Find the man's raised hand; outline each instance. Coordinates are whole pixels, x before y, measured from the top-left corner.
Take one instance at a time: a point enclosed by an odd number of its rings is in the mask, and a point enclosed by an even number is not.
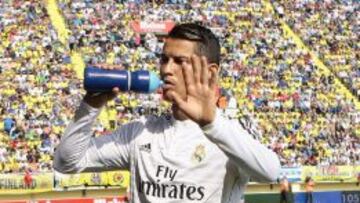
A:
[[[179,94],[175,92],[171,93],[174,100],[175,107],[179,109],[192,120],[202,126],[210,123],[214,120],[216,111],[216,105],[217,97],[216,93],[217,83],[217,78],[218,64],[209,64],[204,56],[200,57],[196,55],[191,55],[191,62],[182,62],[182,68],[187,94],[185,99],[181,98]]]

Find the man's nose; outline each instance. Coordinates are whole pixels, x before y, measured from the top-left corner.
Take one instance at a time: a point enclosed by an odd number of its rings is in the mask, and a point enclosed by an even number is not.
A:
[[[169,60],[165,63],[164,62],[161,66],[161,70],[162,74],[172,74],[174,68],[173,66],[174,64],[172,60],[171,59]]]

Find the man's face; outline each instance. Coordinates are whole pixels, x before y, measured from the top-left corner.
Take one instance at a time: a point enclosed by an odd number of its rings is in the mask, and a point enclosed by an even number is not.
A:
[[[161,76],[164,82],[163,89],[163,93],[164,99],[171,102],[173,99],[169,93],[173,92],[173,91],[180,95],[181,98],[186,99],[187,92],[183,75],[183,63],[191,63],[191,55],[195,54],[196,43],[187,40],[179,39],[167,38],[164,46],[160,64],[161,64],[160,71]]]

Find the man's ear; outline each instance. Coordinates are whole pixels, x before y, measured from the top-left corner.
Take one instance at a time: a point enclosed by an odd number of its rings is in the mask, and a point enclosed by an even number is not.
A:
[[[210,78],[218,76],[220,69],[219,65],[215,63],[212,63],[208,65],[209,67],[209,72],[210,72],[209,76]]]

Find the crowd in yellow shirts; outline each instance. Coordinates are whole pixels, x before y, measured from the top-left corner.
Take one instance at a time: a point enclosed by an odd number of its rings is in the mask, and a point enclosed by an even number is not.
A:
[[[360,99],[360,51],[359,28],[359,11],[360,5],[359,1],[346,1],[348,0],[336,1],[331,0],[325,1],[312,1],[298,0],[296,1],[274,1],[277,9],[292,28],[302,37],[303,41],[315,51],[320,56],[327,66],[331,68],[344,83],[348,85],[352,92]]]
[[[32,171],[52,171],[52,154],[66,125],[71,118],[72,112],[79,100],[80,82],[73,78],[72,70],[68,63],[68,52],[62,48],[55,31],[52,27],[43,4],[39,1],[0,1],[0,37],[0,66],[1,70],[0,79],[1,120],[5,123],[1,125],[0,138],[0,172],[22,172],[28,169]]]
[[[294,167],[305,165],[360,165],[359,138],[360,116],[354,102],[344,94],[337,92],[338,88],[334,82],[334,77],[319,70],[309,53],[298,47],[292,38],[283,32],[279,18],[286,18],[288,23],[294,26],[295,31],[305,25],[300,22],[291,24],[292,20],[299,20],[298,15],[310,15],[300,8],[296,10],[297,15],[287,12],[294,4],[285,5],[287,1],[272,4],[278,14],[280,4],[285,8],[283,15],[276,15],[272,10],[260,1],[233,0],[197,1],[178,0],[156,1],[132,0],[107,0],[103,1],[87,0],[59,0],[58,5],[71,32],[66,46],[60,43],[42,3],[35,1],[25,3],[14,1],[10,3],[1,2],[0,17],[1,40],[0,47],[1,71],[0,82],[1,115],[4,125],[0,133],[0,172],[21,172],[28,168],[34,171],[45,171],[52,170],[52,155],[65,127],[72,118],[73,112],[80,100],[83,93],[81,82],[75,75],[70,66],[70,53],[76,51],[82,54],[86,64],[104,63],[117,65],[129,70],[142,69],[157,71],[158,57],[161,52],[162,40],[154,33],[138,34],[129,25],[134,19],[146,22],[160,22],[166,20],[177,22],[195,21],[207,25],[220,37],[222,48],[221,93],[223,112],[230,117],[236,118],[249,128],[257,126],[259,130],[253,130],[254,136],[279,154],[283,166]],[[107,106],[107,115],[111,121],[111,128],[150,113],[160,114],[167,110],[167,104],[162,101],[160,94],[142,94],[124,93]],[[309,46],[323,56],[334,53],[326,46]],[[108,127],[99,122],[94,127],[96,135],[106,134]],[[343,6],[337,5],[339,15],[343,14]],[[359,63],[351,58],[347,58],[348,64]],[[255,117],[256,123],[251,123],[249,117]],[[320,9],[313,14],[327,12]],[[351,42],[351,35],[345,35],[350,38],[345,43]],[[336,52],[341,60],[342,52]],[[20,11],[15,15],[11,14],[15,10]],[[332,62],[325,61],[328,66]]]

